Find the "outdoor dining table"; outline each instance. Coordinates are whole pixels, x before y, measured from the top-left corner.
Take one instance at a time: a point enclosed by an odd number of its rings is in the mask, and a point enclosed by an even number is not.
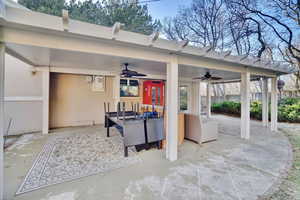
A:
[[[111,136],[110,135],[110,127],[116,126],[120,128],[122,128],[123,127],[124,119],[127,120],[132,119],[136,119],[136,116],[138,116],[138,113],[133,111],[128,111],[124,112],[118,112],[120,113],[114,112],[106,112],[105,115],[105,126],[107,130],[107,137]]]
[[[124,153],[126,158],[128,155],[128,146],[134,146],[138,149],[149,149],[151,143],[155,143],[160,149],[160,140],[164,139],[163,130],[163,118],[150,118],[139,115],[137,112],[129,111],[125,112],[118,113],[116,112],[107,112],[105,115],[105,126],[107,129],[107,137],[111,136],[110,135],[110,127],[115,127],[119,131],[123,138],[124,146]]]

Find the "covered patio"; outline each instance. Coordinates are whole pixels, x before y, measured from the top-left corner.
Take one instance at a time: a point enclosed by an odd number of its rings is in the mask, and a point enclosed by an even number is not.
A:
[[[14,199],[18,200],[27,199],[35,200],[40,199],[46,200],[61,199],[73,200],[78,199],[92,200],[97,199],[122,199],[126,200],[149,199],[217,199],[222,195],[222,199],[254,199],[270,194],[277,185],[281,177],[288,168],[292,159],[292,155],[287,138],[280,133],[275,134],[256,121],[251,121],[251,133],[252,137],[248,140],[241,139],[239,133],[240,127],[238,118],[227,117],[220,115],[213,115],[211,118],[219,122],[219,141],[199,145],[186,140],[179,148],[178,161],[170,162],[164,158],[164,152],[157,150],[139,152],[137,156],[141,159],[141,162],[103,174],[99,173],[94,175],[46,187],[30,192],[15,196],[16,192],[35,159],[45,143],[52,137],[75,133],[86,134],[106,134],[103,126],[54,129],[47,136],[40,133],[23,136],[5,152],[4,179],[6,183],[4,189],[4,199]],[[119,135],[116,131],[112,129],[112,135]]]
[[[233,132],[245,141],[235,137],[230,143],[234,141],[239,145],[252,138],[256,141],[265,135],[250,134],[257,132],[250,127],[250,80],[264,79],[263,102],[263,125],[270,136],[272,131],[277,131],[277,76],[289,73],[293,70],[279,64],[257,59],[251,59],[246,56],[233,56],[228,52],[214,52],[210,47],[204,48],[198,48],[188,45],[188,41],[175,42],[158,38],[158,32],[148,36],[122,30],[122,25],[118,22],[112,27],[105,27],[86,23],[69,19],[67,12],[63,11],[63,18],[43,14],[1,4],[0,24],[1,22],[0,53],[0,112],[1,134],[4,134],[4,87],[5,53],[9,54],[32,66],[32,71],[42,72],[43,76],[42,84],[43,90],[42,100],[43,104],[43,126],[42,133],[46,139],[49,132],[50,98],[50,80],[53,73],[94,75],[109,77],[113,80],[113,97],[111,102],[115,110],[120,100],[120,66],[124,63],[129,63],[139,72],[147,74],[148,79],[158,79],[166,81],[166,124],[166,149],[157,153],[150,152],[143,155],[158,158],[149,165],[159,165],[171,166],[170,161],[175,161],[180,158],[178,163],[193,159],[193,153],[202,151],[194,144],[184,146],[182,151],[192,151],[188,153],[181,154],[177,144],[178,136],[178,88],[181,82],[189,82],[192,86],[190,114],[200,115],[201,111],[199,92],[200,85],[199,80],[192,79],[208,72],[214,75],[222,77],[221,83],[236,81],[241,81],[241,93],[242,101],[240,126]],[[210,103],[211,84],[217,84],[218,81],[207,81],[206,116],[211,119]],[[269,126],[268,113],[268,80],[271,80],[271,122]],[[0,158],[0,171],[3,175],[3,150],[1,147]],[[210,145],[222,144],[222,139]],[[130,197],[132,191],[129,187],[126,191]],[[114,187],[110,186],[109,192],[113,193]],[[123,180],[129,181],[130,177]],[[3,143],[3,136],[0,141]],[[183,159],[187,156],[187,160]]]

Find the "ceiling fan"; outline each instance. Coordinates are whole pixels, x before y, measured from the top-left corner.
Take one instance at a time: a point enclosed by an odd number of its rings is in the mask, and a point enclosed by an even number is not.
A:
[[[136,72],[138,71],[129,70],[128,68],[129,64],[127,63],[122,64],[124,65],[124,69],[122,71],[120,75],[123,77],[129,78],[132,77],[142,77],[147,76],[147,75],[140,73]]]
[[[206,72],[204,76],[200,77],[196,77],[192,79],[199,79],[204,81],[205,80],[218,80],[223,79],[221,77],[213,76],[209,73],[211,72]]]

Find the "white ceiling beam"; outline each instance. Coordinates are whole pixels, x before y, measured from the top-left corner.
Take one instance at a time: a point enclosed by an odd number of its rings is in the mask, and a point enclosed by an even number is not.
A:
[[[202,68],[212,69],[226,71],[235,72],[240,73],[248,71],[252,74],[255,75],[263,76],[272,77],[276,76],[276,73],[268,70],[266,69],[254,68],[250,68],[246,66],[241,66],[237,64],[228,62],[222,62],[211,60],[212,61],[206,60],[201,60],[196,58],[179,56],[179,63],[180,65],[197,67]]]
[[[287,64],[281,64],[280,66],[286,70],[287,70],[291,73],[294,73],[298,71],[298,69],[297,68]]]
[[[118,76],[120,72],[116,71],[97,70],[89,69],[84,69],[68,67],[61,67],[53,66],[49,68],[50,72],[60,73],[71,74],[91,75],[108,76]],[[148,75],[145,77],[140,78],[143,79],[149,79],[166,80],[166,75],[164,74],[159,74],[161,75],[155,74],[153,74],[145,71],[139,70],[139,72],[145,73]],[[44,71],[48,68],[46,66],[42,67],[35,67],[35,70],[38,71]]]
[[[115,23],[112,28],[112,38],[113,40],[116,39],[116,36],[124,25],[124,24],[119,22],[115,22]]]
[[[69,29],[69,15],[68,10],[63,9],[62,12],[62,17],[63,29],[64,31],[68,31]]]
[[[259,63],[261,59],[259,58],[255,58],[253,59],[252,60],[253,65],[254,64]]]
[[[4,41],[10,43],[25,45],[35,46],[53,49],[57,49],[70,51],[74,51],[104,55],[118,57],[138,59],[159,62],[169,62],[170,58],[170,54],[166,53],[139,48],[132,46],[127,46],[119,44],[113,44],[108,42],[104,42],[100,40],[86,39],[75,37],[66,37],[63,35],[54,34],[49,32],[49,33],[34,32],[30,31],[11,28],[3,28],[2,31],[2,37],[0,37],[0,41]]]
[[[231,51],[226,51],[222,52],[218,53],[218,54],[220,57],[225,58],[231,54]]]
[[[152,33],[149,37],[149,45],[151,48],[156,40],[157,42],[158,37],[159,39],[159,35],[160,33],[159,32],[156,32]]]
[[[252,64],[252,60],[248,58],[245,59],[241,61],[241,62],[246,65],[249,66],[253,65]]]
[[[207,46],[207,47],[200,48],[199,54],[200,56],[204,56],[208,54],[212,49],[212,47],[211,46]]]
[[[229,80],[221,80],[211,81],[212,84],[219,84],[230,83],[234,83],[239,82],[242,80],[240,79],[233,79]],[[249,80],[253,81],[257,81],[261,79],[259,78],[252,78]]]
[[[278,68],[282,67],[280,62],[275,62],[274,67],[274,68]]]
[[[60,73],[73,74],[93,75],[111,76],[119,75],[118,74],[118,72],[109,71],[101,70],[82,69],[79,68],[59,67],[51,67],[49,68],[50,72]],[[48,67],[35,67],[36,71],[43,71]]]
[[[248,55],[249,54],[238,56],[240,59],[238,60],[242,61],[246,59],[247,59]]]
[[[262,62],[261,63],[260,67],[263,68],[275,70],[282,70],[279,68],[276,69],[273,65],[271,60],[266,60]]]
[[[203,68],[221,70],[226,71],[237,72],[239,73],[245,71],[246,68],[245,67],[241,67],[234,64],[232,64],[232,65],[228,63],[220,62],[212,60],[211,61],[207,60],[203,60],[195,58],[189,57],[179,56],[179,64],[182,65],[198,67]]]
[[[266,66],[268,66],[272,63],[271,62],[270,60],[266,60],[265,62],[264,60],[262,64]]]
[[[6,53],[16,58],[29,65],[33,67],[37,66],[35,63],[23,56],[12,49],[8,47],[6,47]]]
[[[287,65],[283,64],[280,62],[275,62],[274,64],[274,68],[278,69],[287,70],[291,70],[294,68],[290,66],[292,65]]]
[[[183,40],[179,42],[178,43],[178,51],[180,52],[189,44],[189,40]]]
[[[208,53],[209,52],[214,48],[211,46],[206,46],[208,47],[204,47],[203,50]]]

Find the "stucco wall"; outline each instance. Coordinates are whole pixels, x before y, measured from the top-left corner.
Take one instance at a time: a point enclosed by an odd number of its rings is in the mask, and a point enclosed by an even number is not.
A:
[[[51,73],[50,80],[50,128],[58,127],[75,126],[85,125],[100,124],[104,124],[104,109],[103,102],[110,102],[112,108],[113,102],[113,77],[106,77],[106,84],[105,92],[95,92],[91,90],[91,83],[86,82],[86,75],[61,74],[55,73]]]
[[[39,71],[33,74],[30,66],[23,62],[7,54],[5,57],[5,121],[5,131],[8,130],[9,122],[10,122],[9,134],[12,135],[20,134],[29,132],[40,131],[42,128],[42,102],[41,98],[42,94],[42,75]]]

